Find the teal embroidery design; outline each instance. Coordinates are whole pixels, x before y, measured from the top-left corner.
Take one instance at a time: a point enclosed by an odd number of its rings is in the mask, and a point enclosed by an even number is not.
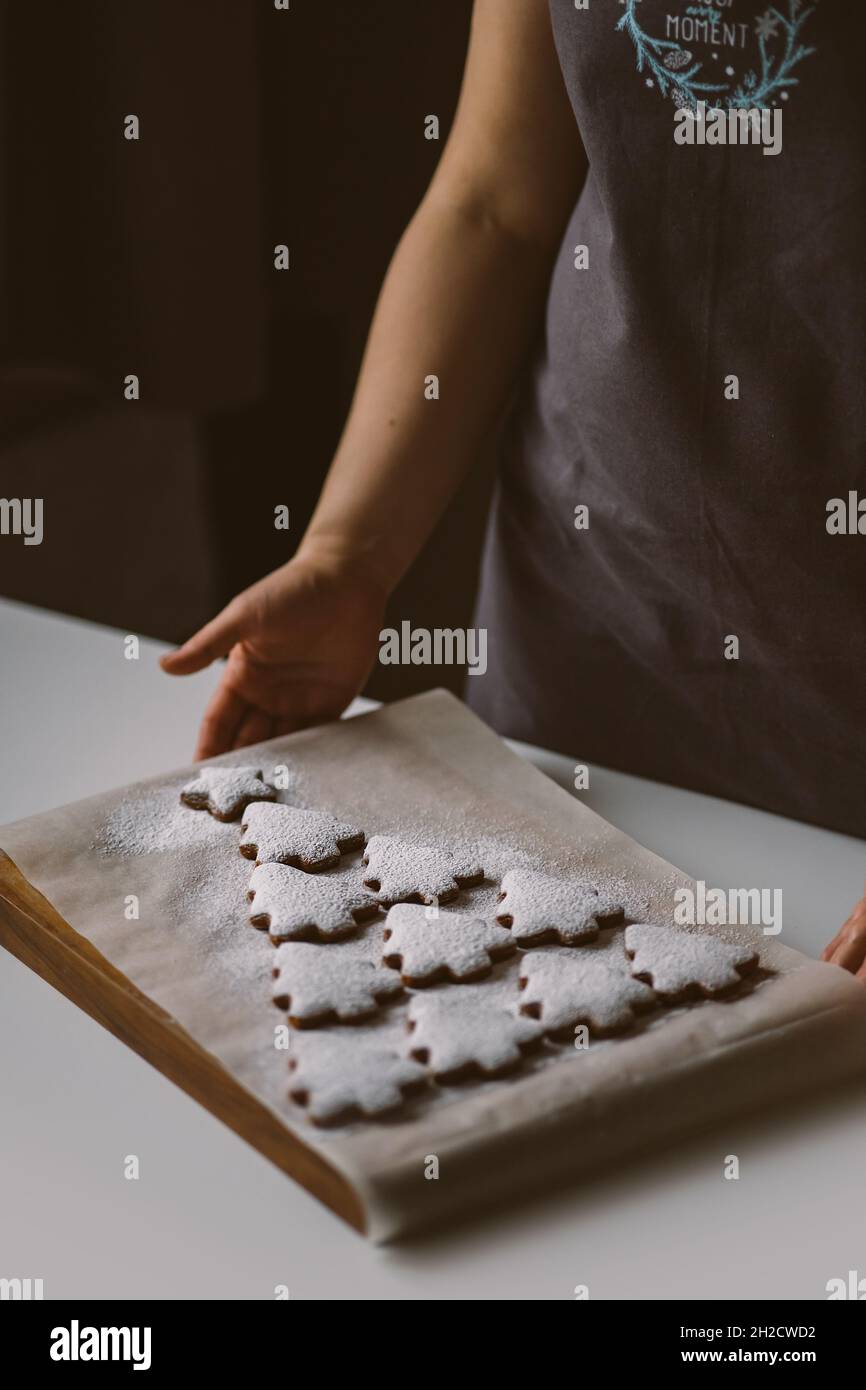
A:
[[[693,54],[678,42],[655,37],[646,32],[637,16],[637,6],[642,0],[620,0],[626,7],[615,27],[626,34],[634,44],[637,72],[647,72],[647,86],[657,86],[662,96],[670,96],[677,106],[695,110],[700,99],[710,106],[733,108],[765,107],[788,98],[788,88],[797,86],[799,79],[792,75],[794,68],[816,50],[800,41],[803,28],[816,6],[803,9],[803,0],[788,0],[787,16],[773,6],[756,19],[754,32],[758,45],[760,72],[750,68],[735,85],[735,75],[727,82],[709,82],[701,61],[694,61]],[[720,12],[708,5],[688,5],[684,14],[699,21],[719,22]]]

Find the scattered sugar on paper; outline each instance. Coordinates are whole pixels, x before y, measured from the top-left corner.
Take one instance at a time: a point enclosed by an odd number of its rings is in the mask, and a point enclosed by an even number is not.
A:
[[[287,1056],[273,1049],[273,1026],[280,1019],[270,1000],[273,948],[266,935],[249,926],[246,892],[251,866],[239,853],[239,826],[184,806],[178,799],[185,776],[167,785],[132,788],[105,821],[94,847],[106,855],[139,855],[180,850],[189,852],[173,858],[172,875],[175,880],[167,902],[179,932],[183,931],[201,963],[203,983],[239,1014],[238,1045],[250,1035],[239,1021],[255,1010],[262,1047],[256,1046],[255,1070],[270,1101],[286,1118]],[[604,846],[574,838],[562,854],[552,853],[545,830],[530,819],[498,808],[492,825],[469,808],[445,812],[439,806],[430,814],[420,813],[410,833],[404,824],[379,821],[371,832],[394,835],[411,846],[451,847],[478,859],[487,876],[483,886],[465,891],[444,913],[466,911],[493,918],[501,880],[509,868],[528,868],[566,875],[585,872],[599,888],[625,903],[628,917],[640,917],[639,903],[672,891],[679,877],[672,873],[663,884],[640,873],[612,874],[605,863]],[[357,1033],[359,1047],[390,1045],[402,1053],[406,1047],[407,999],[383,1011],[381,1019]],[[350,939],[349,950],[380,965],[384,921],[377,920]],[[514,999],[520,958],[496,964],[486,986],[504,1002]],[[522,1074],[557,1061],[581,1057],[575,1050],[546,1042],[539,1056],[526,1059]],[[354,887],[363,877],[359,854],[332,873],[344,875]],[[434,1087],[424,1103],[438,1105],[466,1092],[458,1088]],[[314,1030],[292,1037],[292,1050],[316,1050]],[[297,779],[290,790],[277,795],[286,804],[306,804]],[[306,1126],[295,1106],[287,1106],[293,1123]],[[476,1082],[474,1088],[486,1090],[502,1082]],[[618,931],[608,944],[621,951]],[[615,1045],[599,1039],[595,1047]],[[249,1064],[248,1043],[242,1048]],[[337,816],[341,809],[328,807]]]
[[[240,822],[222,822],[205,811],[192,809],[180,801],[180,790],[189,781],[189,777],[182,777],[173,782],[145,788],[132,787],[110,814],[96,837],[92,848],[103,854],[132,856],[223,843],[237,848]],[[297,780],[291,789],[277,794],[277,800],[288,804],[297,792]]]
[[[613,871],[606,861],[604,845],[596,843],[586,845],[575,839],[573,852],[568,858],[551,853],[546,831],[529,822],[515,818],[513,827],[497,828],[495,833],[484,833],[479,825],[470,823],[463,812],[453,812],[445,817],[429,818],[428,827],[410,831],[398,825],[388,832],[410,847],[452,846],[478,862],[485,872],[485,882],[480,888],[463,890],[460,901],[483,913],[493,914],[502,878],[509,869],[529,869],[567,878],[584,878],[606,896],[622,904],[629,919],[636,920],[667,920],[673,905],[673,894],[683,877],[672,869],[661,879],[647,877],[638,866],[631,872]]]
[[[126,796],[111,812],[96,839],[93,847],[102,854],[135,856],[217,842],[221,839],[229,843],[237,840],[237,826],[219,821],[205,812],[194,811],[180,802],[178,788],[161,786],[141,795]]]

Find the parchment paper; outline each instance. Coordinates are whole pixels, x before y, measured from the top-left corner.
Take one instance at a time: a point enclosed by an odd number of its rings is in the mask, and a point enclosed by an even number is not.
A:
[[[214,1056],[285,1125],[348,1177],[365,1206],[369,1235],[381,1240],[570,1173],[586,1172],[621,1154],[738,1110],[866,1069],[866,991],[839,968],[810,961],[754,927],[714,929],[728,939],[754,939],[766,976],[735,999],[658,1012],[625,1037],[591,1043],[587,1050],[550,1045],[510,1079],[432,1089],[387,1122],[365,1121],[334,1131],[317,1130],[287,1097],[287,1054],[274,1048],[274,1026],[282,1020],[269,999],[273,950],[266,935],[248,926],[245,893],[252,867],[238,852],[239,827],[191,810],[183,843],[160,843],[160,824],[176,825],[179,790],[193,769],[179,771],[0,828],[1,847],[71,925]],[[255,763],[267,775],[285,763],[298,777],[281,799],[327,811],[372,833],[394,833],[475,845],[494,881],[513,863],[591,873],[625,899],[630,916],[669,921],[673,890],[691,880],[595,815],[516,755],[453,697],[439,690],[350,720],[271,741],[217,762]],[[360,1046],[384,1042],[406,1051],[405,1002],[357,1031]],[[497,966],[488,987],[513,999],[519,964],[513,959]],[[469,892],[453,907],[486,910],[496,901],[497,882]],[[354,950],[379,961],[382,921],[359,933]],[[314,1032],[292,1034],[292,1050],[317,1046]],[[439,1158],[439,1180],[424,1179],[426,1158]],[[139,900],[138,920],[123,915],[131,894]],[[339,872],[359,876],[359,865],[351,863]]]

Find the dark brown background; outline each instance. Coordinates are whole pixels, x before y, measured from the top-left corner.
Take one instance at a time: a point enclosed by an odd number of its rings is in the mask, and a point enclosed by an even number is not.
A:
[[[265,0],[89,0],[29,5],[2,4],[0,227],[0,493],[46,498],[43,546],[5,545],[0,553],[2,594],[166,639],[180,640],[236,591],[285,559],[300,538],[342,427],[376,293],[393,247],[429,181],[454,115],[472,0],[293,0],[287,14]],[[394,600],[391,617],[429,626],[469,623],[491,461],[479,460],[479,468]],[[424,668],[379,668],[370,689],[384,698],[432,683]],[[123,401],[123,378],[132,371],[141,377],[141,401]],[[291,249],[291,271],[273,269],[273,246],[285,242]],[[291,508],[290,535],[272,528],[276,502]],[[130,112],[141,118],[140,141],[123,139],[123,118]],[[424,140],[424,117],[440,116],[442,140]]]

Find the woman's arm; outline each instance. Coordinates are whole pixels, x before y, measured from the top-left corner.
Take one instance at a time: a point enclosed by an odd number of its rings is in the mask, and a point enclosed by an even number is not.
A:
[[[294,558],[234,599],[221,613],[161,664],[170,674],[190,674],[229,652],[229,662],[203,719],[196,755],[203,758],[336,716],[362,687],[375,658],[385,599],[418,552],[496,422],[541,314],[554,256],[584,175],[585,161],[554,50],[547,0],[476,0],[467,63],[454,127],[429,190],[394,255],[376,311],[350,415],[314,517]],[[439,399],[425,399],[425,378],[434,374],[440,381]]]
[[[453,129],[427,194],[397,248],[378,303],[350,415],[303,548],[333,542],[374,568],[382,585],[390,590],[413,560],[495,424],[541,312],[553,260],[585,172],[584,154],[564,87],[551,32],[547,0],[476,0],[464,80]],[[424,398],[425,377],[439,377],[439,399]]]

